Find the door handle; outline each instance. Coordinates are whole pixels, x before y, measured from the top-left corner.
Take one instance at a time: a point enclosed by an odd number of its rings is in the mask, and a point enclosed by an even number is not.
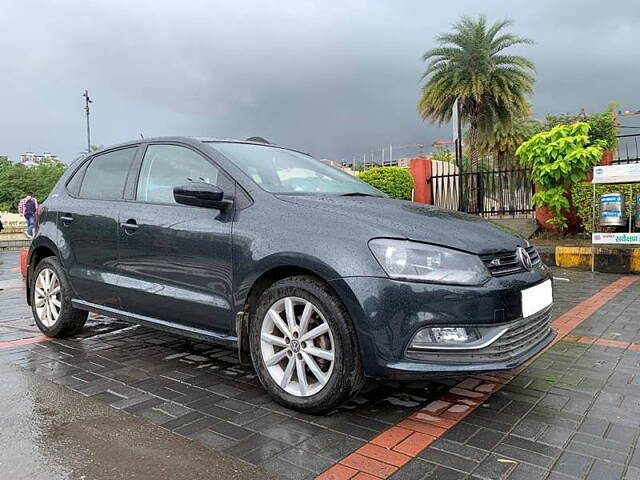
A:
[[[73,221],[73,216],[70,214],[68,213],[60,217],[60,219],[64,226],[69,226],[72,221]]]
[[[130,219],[120,224],[121,226],[126,232],[131,234],[135,232],[138,228],[139,227],[134,219]]]

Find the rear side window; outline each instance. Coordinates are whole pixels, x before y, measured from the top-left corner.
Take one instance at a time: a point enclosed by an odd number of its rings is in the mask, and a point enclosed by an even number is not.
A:
[[[218,168],[203,156],[188,148],[176,145],[149,145],[146,150],[138,182],[136,199],[145,202],[175,204],[172,188],[192,182],[203,182],[218,186]]]
[[[88,164],[86,161],[73,175],[66,185],[68,191],[74,196],[78,196],[80,192],[81,183]]]
[[[129,170],[136,152],[137,147],[131,147],[101,154],[93,158],[86,170],[80,191],[80,196],[86,198],[110,200],[117,200],[123,198],[123,192]]]

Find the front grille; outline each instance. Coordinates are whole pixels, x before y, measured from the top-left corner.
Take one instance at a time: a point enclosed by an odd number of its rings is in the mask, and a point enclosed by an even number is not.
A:
[[[496,341],[483,349],[466,351],[426,351],[410,350],[406,353],[411,357],[419,360],[439,363],[453,363],[458,364],[465,363],[497,362],[508,361],[526,352],[545,338],[551,330],[550,319],[552,306],[550,306],[530,317],[517,320],[508,324],[508,330]]]
[[[506,251],[493,254],[489,254],[481,255],[480,257],[492,276],[502,276],[526,271],[518,258],[515,251]],[[541,263],[540,257],[534,246],[529,246],[525,248],[531,259],[533,267]]]

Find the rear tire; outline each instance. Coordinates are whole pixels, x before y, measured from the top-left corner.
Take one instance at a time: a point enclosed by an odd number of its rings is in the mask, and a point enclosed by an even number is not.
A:
[[[37,326],[46,336],[54,338],[63,338],[71,336],[82,330],[87,319],[88,312],[74,308],[71,303],[72,291],[66,274],[56,257],[46,257],[36,265],[31,280],[30,290],[32,311]]]
[[[250,321],[250,345],[252,361],[259,378],[264,387],[275,400],[286,407],[310,413],[322,413],[333,409],[359,392],[365,381],[360,358],[356,334],[348,313],[340,301],[322,281],[310,276],[295,276],[278,281],[266,290],[259,299],[257,307]]]

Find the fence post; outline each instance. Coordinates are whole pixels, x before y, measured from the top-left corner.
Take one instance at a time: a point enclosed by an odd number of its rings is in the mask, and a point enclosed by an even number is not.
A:
[[[416,202],[428,204],[433,204],[431,179],[432,177],[432,162],[430,158],[425,157],[411,158],[410,165],[410,172],[414,180],[415,185],[414,190],[414,201]]]

